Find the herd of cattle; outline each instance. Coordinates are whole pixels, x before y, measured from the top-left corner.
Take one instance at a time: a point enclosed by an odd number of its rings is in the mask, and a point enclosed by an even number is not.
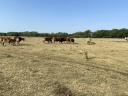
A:
[[[21,41],[24,41],[26,39],[20,36],[11,37],[10,35],[10,37],[2,36],[0,38],[0,42],[4,47],[5,43],[9,43],[7,44],[15,46],[13,45],[19,45]],[[55,42],[64,43],[74,43],[75,41],[75,39],[71,37],[45,37],[43,41],[44,43],[48,42],[46,43],[57,43]],[[90,39],[88,42],[87,40],[87,44],[90,45],[96,44],[96,43],[91,41]],[[128,41],[128,37],[125,37],[125,40]]]
[[[0,37],[0,42],[4,47],[5,43],[8,43],[10,45],[19,45],[20,42],[25,40],[25,38],[18,36],[14,36],[16,37]]]
[[[19,36],[11,37],[1,36],[0,38],[0,42],[4,47],[5,43],[9,43],[7,44],[15,46],[13,45],[19,45],[21,41],[24,41],[26,39],[24,38]],[[62,43],[74,43],[75,42],[74,38],[68,37],[45,37],[43,41],[44,43],[48,42],[46,43],[53,43],[57,42]]]
[[[61,43],[74,43],[75,42],[74,38],[68,37],[48,37],[44,38],[44,42],[43,40],[44,44],[45,42],[52,43],[58,42]]]

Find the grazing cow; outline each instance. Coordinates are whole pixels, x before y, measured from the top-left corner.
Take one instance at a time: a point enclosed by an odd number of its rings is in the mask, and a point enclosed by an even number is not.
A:
[[[72,42],[73,44],[75,40],[73,39],[75,38],[65,37],[54,37],[53,39],[54,43],[57,42],[63,43],[64,42],[71,43]]]
[[[54,44],[56,42],[62,43],[67,41],[67,38],[65,37],[53,37]]]
[[[25,40],[25,38],[19,36],[15,36],[14,39],[15,42],[18,46],[20,43],[20,42]]]
[[[12,38],[8,37],[1,37],[0,40],[1,43],[4,47],[5,43],[9,43],[9,40]]]
[[[52,37],[45,37],[43,42],[46,43],[44,42],[52,43]]]
[[[60,42],[61,43],[68,41],[67,40],[67,38],[65,37],[61,37]]]
[[[17,36],[15,37],[14,38],[9,40],[9,44],[15,45],[19,45],[21,41],[24,41],[26,39],[18,36]]]
[[[56,42],[60,42],[61,41],[61,37],[53,37],[53,42],[55,43]]]
[[[71,38],[69,37],[66,38],[67,43],[70,43],[71,42]]]
[[[13,40],[12,37],[9,41],[9,44],[14,45],[12,46],[16,45],[16,41],[13,37]]]

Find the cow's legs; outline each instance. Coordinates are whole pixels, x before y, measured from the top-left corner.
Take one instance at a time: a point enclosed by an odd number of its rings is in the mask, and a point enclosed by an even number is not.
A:
[[[18,41],[15,43],[18,45],[20,45],[20,42]]]
[[[2,43],[3,47],[5,44],[3,41]]]

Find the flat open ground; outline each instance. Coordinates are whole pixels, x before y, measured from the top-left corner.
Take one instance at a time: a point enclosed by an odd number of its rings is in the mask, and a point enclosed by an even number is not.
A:
[[[4,46],[4,47],[0,45],[0,96],[67,96],[61,94],[71,93],[76,96],[128,96],[128,42],[122,39],[93,39],[96,43],[96,45],[86,45],[87,39],[75,39],[77,44],[46,44],[42,43],[43,38],[26,38],[26,42],[21,42],[21,46],[14,46],[8,45]],[[85,51],[88,51],[89,60],[86,60],[85,55]]]

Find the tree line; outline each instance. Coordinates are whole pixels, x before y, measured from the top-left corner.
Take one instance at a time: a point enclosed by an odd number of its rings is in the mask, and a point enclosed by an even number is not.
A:
[[[3,33],[5,32],[0,32],[0,36],[20,36],[35,37],[54,37],[52,36],[57,37],[55,36],[64,37],[68,37],[83,38],[91,37],[96,38],[121,38],[128,37],[128,29],[122,28],[124,29],[119,29],[105,30],[98,30],[94,32],[90,30],[88,30],[81,32],[77,32],[70,34],[66,32],[49,33],[41,33],[34,31],[28,32],[30,31],[20,32],[11,32]]]

